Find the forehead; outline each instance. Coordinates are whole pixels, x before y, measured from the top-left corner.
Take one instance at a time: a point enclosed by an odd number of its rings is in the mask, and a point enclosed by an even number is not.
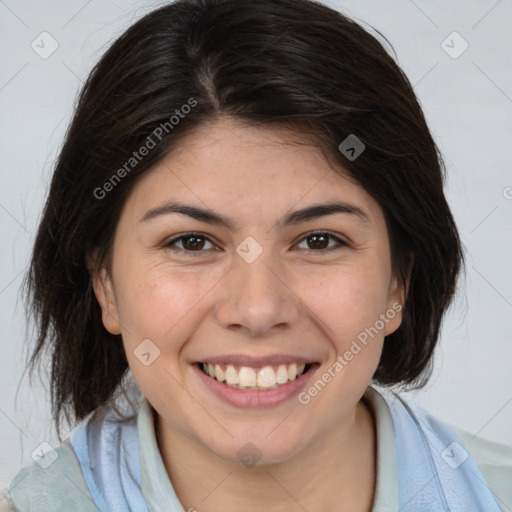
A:
[[[177,200],[206,206],[212,210],[226,212],[230,217],[263,220],[266,216],[275,217],[274,213],[281,212],[315,203],[341,201],[357,205],[372,217],[380,214],[380,208],[369,194],[339,167],[335,168],[325,157],[320,147],[313,145],[312,138],[282,126],[270,125],[250,125],[231,118],[223,118],[198,128],[180,140],[172,151],[150,169],[137,184],[130,198],[130,210],[143,211],[168,201]]]

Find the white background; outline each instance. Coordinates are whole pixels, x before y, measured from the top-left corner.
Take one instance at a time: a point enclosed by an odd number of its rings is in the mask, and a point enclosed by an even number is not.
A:
[[[398,60],[414,86],[434,136],[445,157],[449,174],[448,195],[467,253],[467,277],[462,280],[457,301],[446,318],[437,355],[434,375],[425,389],[410,394],[410,398],[450,424],[489,439],[512,445],[512,153],[512,0],[478,0],[340,0],[329,4],[382,32],[394,46]],[[0,0],[0,134],[1,140],[0,193],[0,359],[2,363],[0,413],[0,488],[6,486],[21,466],[31,462],[31,452],[43,441],[58,445],[52,425],[47,391],[37,380],[31,389],[24,369],[29,336],[19,292],[55,158],[59,151],[79,86],[111,41],[143,14],[162,3],[115,0],[24,1]],[[58,49],[46,59],[41,58],[30,46],[46,30],[58,44]],[[445,39],[452,53],[460,51],[463,40],[449,34],[456,30],[470,46],[457,58],[450,57],[441,45]]]

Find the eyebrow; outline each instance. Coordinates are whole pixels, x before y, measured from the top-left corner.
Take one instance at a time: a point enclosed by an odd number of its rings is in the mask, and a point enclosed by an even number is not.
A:
[[[302,209],[293,211],[289,213],[275,223],[274,228],[281,228],[296,225],[300,223],[312,220],[325,216],[339,213],[351,215],[357,218],[366,224],[371,224],[369,215],[358,206],[341,201],[336,201],[332,202],[315,204]],[[161,216],[178,213],[185,215],[202,222],[225,227],[232,231],[238,227],[238,224],[231,219],[209,209],[196,206],[175,201],[171,201],[147,211],[139,221],[144,222],[149,221]]]

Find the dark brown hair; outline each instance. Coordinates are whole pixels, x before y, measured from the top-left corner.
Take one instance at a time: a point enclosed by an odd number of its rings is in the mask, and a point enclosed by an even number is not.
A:
[[[185,134],[223,115],[253,123],[284,123],[310,135],[331,159],[376,199],[384,211],[391,239],[393,268],[408,289],[401,327],[385,339],[382,357],[373,379],[379,384],[422,387],[431,373],[431,363],[443,316],[452,299],[463,258],[459,236],[443,191],[444,165],[409,81],[379,40],[349,18],[321,4],[308,0],[180,0],[147,14],[115,41],[91,72],[79,96],[74,115],[54,171],[25,284],[29,306],[37,329],[37,341],[30,360],[31,373],[44,348],[51,354],[51,396],[54,418],[58,430],[62,412],[73,412],[76,422],[105,404],[114,404],[129,368],[120,336],[106,332],[92,287],[91,273],[102,265],[108,266],[110,250],[121,209],[138,178],[172,149]],[[366,146],[357,159],[350,159],[337,148],[352,133]],[[154,145],[142,159],[130,160],[151,139]]]

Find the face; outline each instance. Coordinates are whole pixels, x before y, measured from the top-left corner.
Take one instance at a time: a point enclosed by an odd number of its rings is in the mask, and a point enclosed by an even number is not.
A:
[[[378,365],[385,335],[399,328],[401,292],[392,274],[388,233],[382,209],[366,191],[328,164],[318,147],[290,143],[290,133],[271,126],[253,127],[225,118],[205,126],[182,140],[177,148],[147,172],[134,188],[122,212],[114,239],[111,272],[102,271],[94,280],[96,295],[102,308],[104,325],[111,333],[121,334],[134,379],[157,412],[163,431],[217,457],[235,462],[256,448],[262,464],[284,461],[313,446],[322,437],[350,420]],[[331,210],[311,207],[337,203]]]

